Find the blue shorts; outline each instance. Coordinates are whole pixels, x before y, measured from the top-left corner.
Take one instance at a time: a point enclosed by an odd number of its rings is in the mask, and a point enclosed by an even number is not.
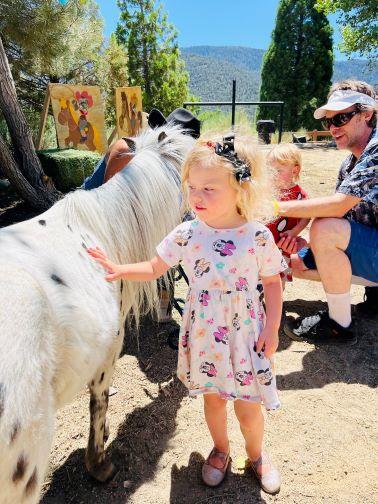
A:
[[[101,186],[104,182],[105,173],[106,169],[106,162],[105,156],[100,159],[95,168],[92,174],[85,179],[80,189],[90,190]]]
[[[353,275],[363,278],[372,282],[378,282],[378,230],[353,221],[349,221],[351,228],[351,233],[350,240],[345,252],[350,261]],[[310,248],[304,247],[298,252],[298,256],[302,259],[305,265],[309,269],[317,269],[314,256]]]

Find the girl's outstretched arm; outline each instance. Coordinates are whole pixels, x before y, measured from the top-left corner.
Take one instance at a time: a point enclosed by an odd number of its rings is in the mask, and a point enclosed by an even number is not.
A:
[[[280,274],[273,275],[261,278],[264,290],[264,294],[266,310],[266,324],[259,337],[256,347],[257,352],[260,352],[265,344],[264,354],[268,359],[277,349],[279,341],[278,336],[278,332],[281,320],[282,312],[282,287]]]
[[[108,273],[108,275],[104,278],[109,282],[115,281],[121,279],[125,279],[133,281],[149,281],[157,279],[165,273],[170,267],[157,255],[149,261],[130,264],[118,264],[110,260],[105,252],[97,247],[94,249],[89,247],[87,251],[95,261],[101,264]]]

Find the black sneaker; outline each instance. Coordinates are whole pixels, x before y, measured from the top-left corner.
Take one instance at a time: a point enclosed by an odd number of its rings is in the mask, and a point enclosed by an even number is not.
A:
[[[321,311],[312,316],[294,319],[288,318],[284,326],[284,333],[290,338],[296,341],[305,341],[316,344],[337,344],[350,346],[357,344],[357,337],[353,330],[353,321],[347,329],[328,317],[328,312]]]
[[[374,317],[378,316],[378,287],[365,287],[364,301],[357,304],[354,308],[354,313],[359,316]]]

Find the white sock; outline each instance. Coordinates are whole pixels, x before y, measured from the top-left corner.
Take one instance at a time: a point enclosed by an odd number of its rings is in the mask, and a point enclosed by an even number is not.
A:
[[[329,317],[343,327],[346,328],[351,324],[351,312],[350,291],[342,294],[334,294],[326,293],[329,311]]]

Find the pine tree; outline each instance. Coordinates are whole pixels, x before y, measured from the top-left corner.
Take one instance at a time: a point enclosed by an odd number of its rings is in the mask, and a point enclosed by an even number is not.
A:
[[[264,57],[262,70],[260,96],[260,101],[284,101],[284,130],[295,131],[301,127],[309,129],[320,126],[313,118],[313,110],[325,101],[331,82],[333,67],[332,28],[324,14],[320,13],[314,8],[315,0],[281,0],[278,9],[275,28],[272,34],[272,41]],[[274,119],[278,124],[278,110],[274,108],[260,107],[258,119]]]
[[[167,114],[177,107],[181,106],[184,101],[188,100],[188,75],[185,69],[184,62],[181,60],[177,42],[177,33],[172,24],[168,23],[167,15],[163,14],[161,4],[156,7],[154,0],[118,0],[118,5],[121,11],[121,18],[116,31],[118,41],[127,47],[128,59],[129,85],[141,85],[143,92],[143,108],[147,111],[154,107],[158,107],[163,113]]]
[[[340,45],[341,50],[350,56],[357,51],[362,57],[366,58],[370,61],[371,67],[377,66],[378,62],[378,4],[377,0],[347,0],[317,0],[314,7],[326,14],[336,13],[338,16],[337,22],[341,29],[343,41]]]
[[[128,59],[125,47],[117,42],[116,35],[113,33],[110,37],[108,45],[96,58],[94,65],[95,75],[94,82],[99,83],[103,92],[105,100],[105,114],[107,126],[110,128],[114,126],[115,122],[115,88],[128,85]]]
[[[6,54],[9,62],[21,106],[42,110],[47,84],[51,83],[97,84],[94,72],[94,61],[101,54],[103,45],[103,21],[99,14],[98,7],[94,0],[72,0],[64,4],[57,0],[10,0],[4,4],[0,1],[0,29]]]

